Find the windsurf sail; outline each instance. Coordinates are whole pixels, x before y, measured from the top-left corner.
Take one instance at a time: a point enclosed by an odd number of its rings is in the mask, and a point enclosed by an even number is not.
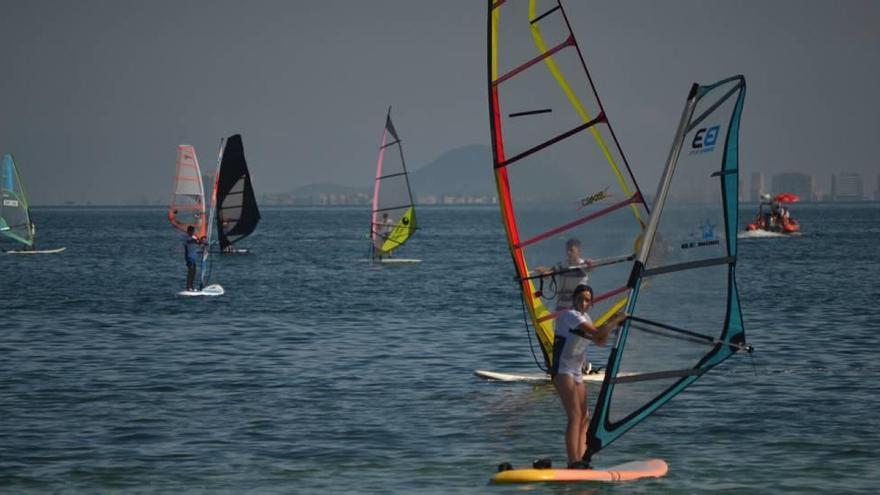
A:
[[[251,178],[244,155],[242,139],[240,135],[236,134],[227,139],[216,183],[217,213],[217,234],[221,250],[225,250],[234,243],[251,234],[255,229],[261,217],[257,205]]]
[[[213,266],[210,255],[213,246],[217,243],[215,229],[215,220],[217,213],[217,201],[218,179],[223,161],[227,143],[227,139],[221,139],[220,149],[217,161],[217,171],[213,174],[210,198],[211,204],[206,223],[207,224],[206,241],[203,247],[201,264],[200,269],[200,285],[199,290],[205,289],[211,279]]]
[[[172,199],[168,211],[168,219],[174,227],[185,232],[189,226],[194,227],[196,235],[200,238],[206,236],[206,211],[204,190],[201,173],[194,148],[189,145],[179,145],[177,150],[176,173]]]
[[[0,177],[0,233],[29,247],[33,247],[35,235],[35,229],[30,217],[28,199],[12,154],[4,154],[2,162],[2,177]]]
[[[568,279],[588,282],[595,290],[594,320],[600,324],[627,304],[626,283],[649,212],[600,100],[563,7],[559,0],[488,0],[488,90],[494,171],[501,211],[525,309],[541,347],[546,368],[551,367],[555,317],[559,307],[570,307],[570,292],[562,289]],[[572,263],[566,258],[566,244],[571,238],[580,241],[583,260]]]
[[[609,357],[605,376],[588,431],[588,459],[654,412],[709,370],[740,350],[752,350],[746,344],[735,274],[737,257],[739,128],[746,87],[743,76],[736,76],[705,86],[694,84],[689,95],[658,190],[649,223],[629,283],[628,318],[619,331]]]
[[[408,241],[417,228],[415,209],[404,158],[401,141],[395,129],[390,116],[391,108],[389,107],[380,143],[374,190],[371,223],[371,236],[373,259],[388,255]]]

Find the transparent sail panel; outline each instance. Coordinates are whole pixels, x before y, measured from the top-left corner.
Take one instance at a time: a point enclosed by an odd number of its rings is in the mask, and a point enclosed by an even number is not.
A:
[[[32,246],[34,241],[34,229],[29,216],[29,207],[28,200],[12,155],[6,153],[0,166],[0,210],[0,234],[26,245]]]
[[[666,273],[643,279],[634,314],[635,319],[630,324],[617,376],[622,377],[640,376],[643,381],[616,383],[609,407],[609,418],[612,423],[618,422],[637,411],[667,390],[669,386],[699,372],[694,370],[702,358],[713,350],[724,327],[727,308],[728,273],[729,267],[725,264]]]
[[[561,6],[557,1],[509,0],[490,8],[489,56],[490,72],[489,88],[496,173],[505,225],[527,306],[548,362],[553,338],[553,319],[557,311],[571,306],[571,290],[580,282],[591,284],[598,299],[591,316],[599,322],[626,304],[627,292],[625,287],[648,215],[645,204],[596,94]],[[568,252],[571,245],[579,245],[580,254]]]

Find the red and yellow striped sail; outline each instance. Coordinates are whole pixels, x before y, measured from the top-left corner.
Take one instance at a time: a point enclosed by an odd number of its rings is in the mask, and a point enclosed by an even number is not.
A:
[[[498,195],[510,250],[521,286],[522,295],[543,352],[546,365],[551,366],[554,316],[559,306],[571,303],[558,298],[575,276],[585,275],[595,292],[594,320],[599,324],[626,304],[626,284],[648,213],[647,207],[601,103],[564,10],[559,0],[488,0],[488,83],[493,159]],[[566,242],[572,238],[580,242],[583,262],[573,264],[566,254]]]

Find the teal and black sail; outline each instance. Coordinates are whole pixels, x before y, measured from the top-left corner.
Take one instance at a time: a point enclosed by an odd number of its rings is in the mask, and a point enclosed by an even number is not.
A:
[[[627,308],[629,317],[619,331],[610,354],[605,377],[588,431],[588,458],[654,412],[709,370],[740,350],[747,350],[735,275],[737,256],[739,127],[746,87],[744,77],[736,76],[705,86],[693,85],[658,190],[649,223],[628,284],[630,292]]]
[[[255,229],[261,217],[257,205],[254,191],[244,154],[241,136],[236,134],[226,140],[216,183],[217,219],[217,229],[218,239],[221,250],[225,250],[234,243],[251,234]]]
[[[12,154],[4,154],[2,162],[2,169],[0,169],[0,233],[29,247],[34,245],[35,229],[30,217],[28,200],[17,168]]]

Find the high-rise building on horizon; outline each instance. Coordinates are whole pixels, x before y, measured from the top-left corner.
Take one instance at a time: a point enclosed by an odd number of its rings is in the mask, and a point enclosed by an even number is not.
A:
[[[764,181],[763,174],[759,172],[753,172],[751,175],[749,195],[749,200],[752,202],[760,202],[760,197],[764,192]]]
[[[789,173],[784,173],[773,176],[771,182],[771,194],[776,195],[782,193],[793,193],[800,197],[800,201],[809,202],[814,200],[814,183],[812,175],[794,172]]]
[[[838,174],[832,174],[831,199],[834,201],[861,201],[864,199],[862,179],[861,174],[848,172],[842,172]]]

